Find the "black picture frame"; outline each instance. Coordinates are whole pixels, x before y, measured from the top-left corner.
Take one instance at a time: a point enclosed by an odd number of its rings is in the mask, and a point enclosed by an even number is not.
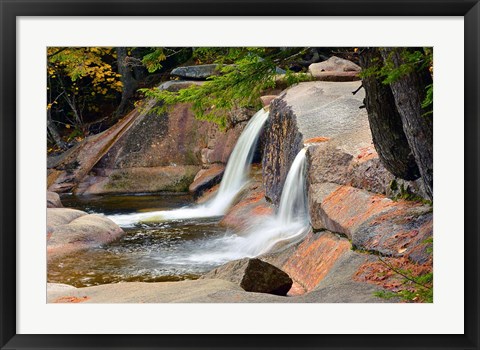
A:
[[[268,0],[156,0],[68,1],[42,0],[18,1],[0,0],[1,23],[0,122],[0,163],[1,223],[0,246],[1,251],[0,302],[1,309],[0,344],[2,349],[193,349],[201,348],[210,349],[361,349],[479,349],[479,285],[478,194],[479,119],[480,5],[478,0],[392,0],[297,0],[272,1]],[[465,21],[465,217],[465,335],[239,335],[38,335],[16,334],[16,323],[16,138],[16,16],[141,16],[145,15],[180,16],[315,16],[463,16]]]

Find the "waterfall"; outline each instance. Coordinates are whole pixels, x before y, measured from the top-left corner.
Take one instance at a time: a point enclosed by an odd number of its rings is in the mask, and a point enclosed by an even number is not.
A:
[[[247,182],[251,164],[259,136],[263,126],[268,118],[269,112],[262,108],[253,116],[240,136],[227,164],[217,195],[209,205],[213,212],[217,212],[220,215],[224,214],[237,194]]]
[[[243,245],[245,252],[248,256],[256,256],[270,251],[274,248],[285,248],[299,241],[307,234],[310,229],[307,198],[306,187],[306,148],[302,148],[296,156],[288,172],[282,191],[279,208],[277,212],[273,217],[261,219],[261,223],[252,223],[254,229],[246,235]]]
[[[287,175],[282,192],[277,218],[280,223],[287,226],[295,222],[308,222],[307,205],[307,197],[305,188],[306,170],[306,148],[303,148],[297,155]]]
[[[216,217],[224,215],[226,211],[230,206],[238,193],[248,181],[248,175],[258,139],[263,126],[268,118],[269,112],[262,108],[250,119],[238,140],[230,156],[218,191],[214,198],[204,204],[167,211],[158,211],[146,213],[137,213],[122,215],[112,215],[108,217],[121,226],[125,227],[132,226],[140,222],[153,222],[182,219]]]
[[[238,235],[231,234],[219,239],[213,240],[198,253],[192,255],[187,259],[189,263],[212,262],[222,263],[245,257],[254,257],[272,251],[284,249],[302,240],[310,230],[306,186],[306,147],[297,154],[292,164],[287,176],[282,192],[279,208],[276,214],[269,217],[264,217],[251,222],[250,229]]]

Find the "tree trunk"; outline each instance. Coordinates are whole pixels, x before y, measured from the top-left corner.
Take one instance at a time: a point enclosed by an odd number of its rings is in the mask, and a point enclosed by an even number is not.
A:
[[[115,113],[117,120],[124,112],[129,98],[132,96],[135,89],[135,81],[132,75],[131,69],[127,66],[127,49],[124,47],[116,47],[118,71],[121,76],[121,81],[123,86],[122,91],[121,101]]]
[[[400,178],[407,180],[414,180],[420,177],[420,173],[403,129],[401,117],[397,110],[392,92],[390,86],[383,84],[379,79],[372,75],[362,78],[362,83],[365,90],[365,103],[368,114],[369,123],[372,134],[373,142],[380,159],[384,165],[391,173]],[[366,49],[362,54],[360,58],[360,65],[363,71],[373,68],[383,61],[378,49]]]
[[[426,193],[433,200],[433,116],[425,114],[429,111],[421,106],[425,98],[427,85],[432,84],[432,78],[427,68],[424,69],[416,69],[408,73],[401,76],[390,84],[398,111],[401,117],[405,134],[412,150],[424,184]],[[384,48],[381,52],[384,62],[389,62],[393,63],[394,67],[398,67],[405,63],[402,57],[402,50],[408,49],[396,48]]]
[[[56,145],[62,150],[66,148],[65,142],[62,140],[54,123],[51,117],[51,114],[49,109],[47,112],[47,129],[50,134],[52,137]]]

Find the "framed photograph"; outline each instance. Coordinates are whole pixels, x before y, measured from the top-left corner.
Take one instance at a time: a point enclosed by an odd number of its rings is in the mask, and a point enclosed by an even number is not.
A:
[[[165,349],[225,348],[248,349],[278,348],[307,349],[381,348],[478,349],[478,211],[479,1],[303,1],[299,2],[171,1],[103,1],[19,2],[1,1],[1,86],[1,311],[0,348],[5,349],[86,348]]]

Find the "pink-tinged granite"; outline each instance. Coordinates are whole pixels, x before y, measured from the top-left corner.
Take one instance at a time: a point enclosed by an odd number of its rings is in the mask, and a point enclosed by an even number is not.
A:
[[[47,257],[48,261],[60,258],[65,255],[111,242],[124,234],[124,231],[112,221],[106,217],[101,215],[90,214],[77,210],[65,208],[49,208],[47,211]]]
[[[301,286],[304,292],[308,292],[314,289],[319,283],[329,272],[332,267],[337,261],[341,257],[350,250],[351,245],[348,240],[339,237],[328,232],[324,232],[319,234],[310,233],[298,246],[285,263],[283,264],[282,269],[295,281]],[[291,293],[300,293],[302,290],[298,288]]]
[[[194,194],[197,197],[201,195],[206,191],[216,185],[219,184],[223,176],[225,169],[225,165],[221,164],[213,164],[208,168],[200,170],[197,174],[192,182],[189,187],[189,192]]]
[[[410,255],[413,260],[420,262],[426,260],[425,249],[419,247],[423,241],[432,236],[433,232],[433,216],[431,206],[417,202],[400,200],[394,201],[384,196],[373,193],[349,186],[343,186],[327,183],[312,185],[310,189],[310,204],[311,222],[314,229],[325,229],[344,234],[351,239],[354,246],[362,250],[372,251],[391,256],[405,256]]]
[[[241,199],[232,207],[228,211],[220,222],[220,225],[238,230],[242,230],[248,228],[252,222],[263,216],[271,216],[274,212],[274,207],[265,200],[265,194],[261,183],[255,182],[241,195]]]

